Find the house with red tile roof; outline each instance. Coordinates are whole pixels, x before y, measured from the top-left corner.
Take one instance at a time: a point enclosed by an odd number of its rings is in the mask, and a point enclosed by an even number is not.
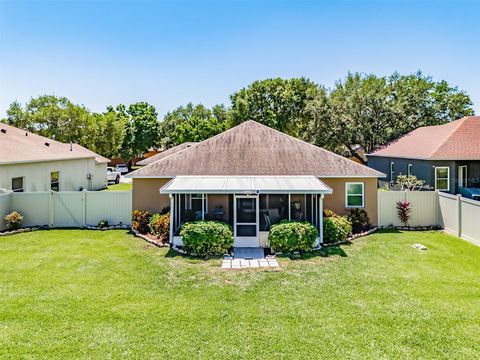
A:
[[[170,242],[181,247],[180,227],[192,213],[195,219],[212,219],[226,222],[232,225],[234,230],[235,247],[266,247],[269,227],[283,220],[296,220],[307,221],[318,227],[320,236],[318,241],[322,241],[323,209],[330,209],[340,214],[348,214],[352,208],[366,209],[372,223],[377,224],[377,180],[385,174],[256,122],[248,121],[201,142],[176,147],[158,155],[156,160],[126,176],[132,178],[133,209],[158,213],[169,206],[171,215]]]
[[[77,144],[65,144],[0,122],[0,188],[17,192],[31,191],[77,191],[82,189],[91,190],[98,190],[106,187],[107,164],[109,160]]]
[[[386,180],[391,183],[395,183],[398,175],[414,175],[425,181],[430,188],[455,194],[459,193],[471,197],[480,192],[480,116],[469,116],[443,125],[423,127],[417,129],[396,140],[372,153],[367,155],[369,167],[384,172],[387,176]]]

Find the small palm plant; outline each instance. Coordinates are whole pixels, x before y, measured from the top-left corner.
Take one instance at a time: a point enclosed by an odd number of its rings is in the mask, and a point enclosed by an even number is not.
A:
[[[409,222],[411,215],[411,211],[412,211],[411,207],[411,203],[408,201],[398,201],[396,205],[397,213],[400,220],[405,226],[409,226]]]

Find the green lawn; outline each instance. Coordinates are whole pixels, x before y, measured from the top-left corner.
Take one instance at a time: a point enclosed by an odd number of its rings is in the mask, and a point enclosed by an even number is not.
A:
[[[284,359],[317,358],[430,359],[480,359],[480,248],[451,236],[436,232],[381,233],[357,240],[351,245],[333,249],[327,254],[296,260],[281,258],[281,270],[221,271],[219,259],[195,260],[176,256],[166,249],[158,249],[122,231],[51,230],[0,238],[0,358],[119,358]],[[424,252],[412,248],[412,243],[424,243],[429,249]]]
[[[108,187],[104,190],[102,191],[123,191],[128,190],[128,191],[132,190],[132,183],[121,183],[117,184],[109,184]]]

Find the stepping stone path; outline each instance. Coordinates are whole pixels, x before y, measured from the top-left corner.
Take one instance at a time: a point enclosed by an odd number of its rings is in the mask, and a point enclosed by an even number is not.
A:
[[[256,268],[278,268],[279,264],[276,258],[272,257],[266,257],[268,258],[256,259],[226,259],[222,261],[222,269],[235,269]]]

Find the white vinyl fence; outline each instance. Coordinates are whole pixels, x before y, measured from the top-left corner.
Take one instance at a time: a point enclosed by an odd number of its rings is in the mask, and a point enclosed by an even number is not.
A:
[[[436,192],[424,191],[426,192],[414,191],[378,191],[378,203],[379,225],[386,225],[403,226],[397,214],[396,205],[398,201],[410,201],[412,210],[411,215],[410,226],[425,226],[438,225],[438,196]]]
[[[404,191],[378,191],[378,225],[383,226],[391,225],[398,226],[402,226],[397,214],[396,205],[398,201],[410,201],[412,210],[409,226],[426,226],[437,225],[442,227],[447,231],[480,245],[480,201],[471,200],[458,195],[453,195],[445,193],[429,191],[422,192],[416,191],[412,192]]]
[[[0,194],[0,231],[6,227],[3,221],[4,215],[16,210],[24,216],[24,226],[40,226],[47,225],[51,227],[78,227],[95,226],[102,220],[107,220],[110,225],[130,224],[132,207],[132,196],[130,191],[96,192],[80,191],[82,192],[33,192]]]
[[[439,193],[440,225],[446,230],[458,236],[476,243],[480,245],[480,201],[473,200],[459,196],[450,195],[450,194]]]

